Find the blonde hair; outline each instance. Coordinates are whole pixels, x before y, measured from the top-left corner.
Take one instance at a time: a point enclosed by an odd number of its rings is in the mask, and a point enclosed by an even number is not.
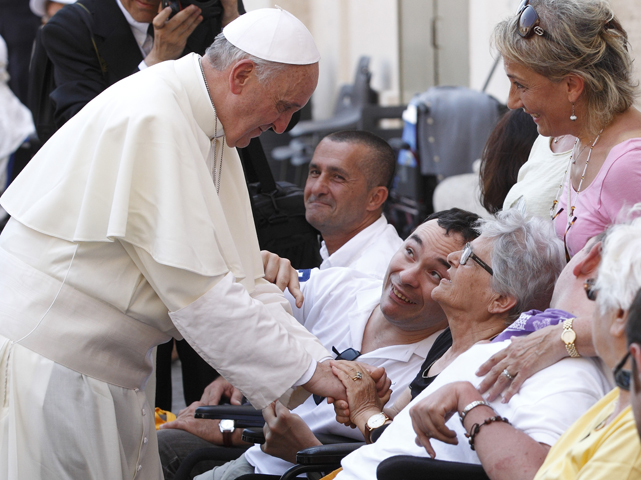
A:
[[[587,102],[586,124],[589,133],[595,134],[612,120],[615,115],[623,112],[633,105],[637,83],[633,82],[631,75],[632,60],[629,53],[628,36],[605,0],[533,0],[529,3],[536,10],[545,33],[543,39],[535,34],[525,40],[517,32],[518,16],[514,16],[501,22],[495,27],[492,38],[493,45],[505,59],[524,66],[556,83],[571,73],[584,79],[584,94]]]

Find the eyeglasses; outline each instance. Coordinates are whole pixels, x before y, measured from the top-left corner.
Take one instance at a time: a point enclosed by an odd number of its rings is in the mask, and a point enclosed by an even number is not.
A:
[[[491,267],[477,256],[472,250],[472,247],[470,243],[467,243],[460,258],[459,263],[461,265],[465,265],[470,258],[471,258],[491,275],[493,276],[493,271]]]
[[[631,375],[631,371],[627,369],[623,369],[623,366],[631,355],[629,351],[626,354],[613,370],[613,373],[616,385],[623,390],[628,391],[630,390]]]
[[[586,295],[589,300],[594,301],[597,299],[597,290],[595,286],[596,280],[597,279],[591,278],[586,280],[584,284],[584,288]]]
[[[534,33],[541,37],[546,33],[540,26],[540,18],[533,6],[529,5],[529,0],[523,0],[519,6],[516,13],[518,16],[518,22],[517,33],[523,38],[527,39]]]
[[[332,346],[332,351],[337,355],[334,360],[342,360],[353,361],[357,359],[362,353],[353,348],[348,348],[342,352],[339,353],[335,346]],[[326,397],[314,394],[313,397],[316,405],[319,405]]]

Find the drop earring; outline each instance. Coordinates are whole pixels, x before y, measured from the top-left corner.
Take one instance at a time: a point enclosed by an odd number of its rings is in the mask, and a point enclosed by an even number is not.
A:
[[[577,120],[577,116],[575,114],[575,105],[576,104],[572,103],[572,113],[570,117],[570,120],[574,122],[575,121]]]

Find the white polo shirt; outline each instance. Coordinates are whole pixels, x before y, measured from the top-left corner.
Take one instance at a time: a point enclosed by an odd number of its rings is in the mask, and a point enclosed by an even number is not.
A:
[[[491,403],[498,414],[509,419],[513,426],[527,434],[538,442],[553,445],[568,427],[610,390],[609,381],[601,369],[602,365],[599,360],[586,358],[567,358],[537,373],[525,381],[520,391],[506,404],[500,403],[500,399]],[[433,383],[396,416],[392,424],[386,429],[377,442],[360,448],[342,461],[343,470],[337,475],[336,480],[376,480],[376,468],[384,459],[397,455],[428,456],[425,449],[416,445],[409,411],[411,407],[444,385],[457,381],[469,381],[476,386],[483,380],[475,375],[476,369],[492,355],[507,346],[507,342],[477,344],[461,355],[435,379]],[[445,424],[457,433],[459,445],[450,445],[435,440],[431,441],[437,460],[454,461],[466,463],[480,464],[477,454],[470,447],[457,414]]]
[[[310,279],[302,284],[302,290],[305,296],[304,306],[299,310],[292,302],[295,317],[329,349],[333,346],[340,352],[351,347],[360,351],[365,327],[373,310],[380,302],[382,282],[360,272],[347,268],[333,268],[325,271],[315,270]],[[384,367],[388,376],[392,381],[390,406],[415,377],[432,345],[440,331],[415,344],[389,346],[361,355],[358,360],[376,366]],[[336,434],[362,440],[362,435],[358,429],[352,429],[336,422],[333,406],[324,401],[317,405],[311,396],[304,403],[292,411],[301,417],[314,433]],[[281,459],[263,453],[257,445],[245,452],[245,459],[256,468],[256,473],[278,475],[283,473],[293,465]]]
[[[383,279],[390,261],[403,242],[393,226],[388,223],[383,214],[378,220],[357,234],[330,256],[323,240],[320,251],[323,261],[320,266],[321,271],[333,267],[348,267],[373,276],[379,279]]]

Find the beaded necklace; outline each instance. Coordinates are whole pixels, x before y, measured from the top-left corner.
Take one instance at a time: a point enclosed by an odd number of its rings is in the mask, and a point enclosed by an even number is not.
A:
[[[571,201],[571,193],[572,191],[571,178],[568,174],[571,166],[576,160],[573,162],[577,145],[580,139],[576,138],[562,181],[559,186],[556,196],[550,211],[550,215],[553,220],[563,211],[562,207],[559,211],[555,211],[561,193],[564,185],[567,181],[568,198],[567,203],[568,210],[567,213],[568,223],[567,221],[566,234],[576,219],[574,215],[575,208],[580,194],[582,185],[592,153],[594,147],[598,141],[604,129],[601,130],[590,147],[583,171],[580,180],[577,190],[577,194],[574,200],[574,206]],[[582,149],[577,158],[580,156],[584,149]]]

